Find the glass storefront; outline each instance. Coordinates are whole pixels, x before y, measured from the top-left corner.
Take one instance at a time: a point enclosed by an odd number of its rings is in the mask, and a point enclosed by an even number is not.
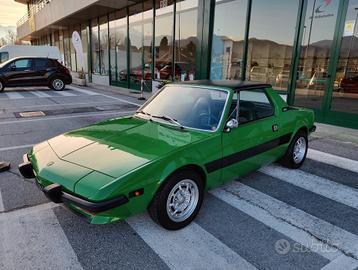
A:
[[[286,1],[278,0],[254,0],[252,3],[251,17],[249,33],[248,52],[246,75],[247,80],[263,82],[272,84],[274,89],[283,90],[287,90],[289,78],[292,59],[292,50],[294,42],[296,22],[300,0],[294,0]]]
[[[269,83],[276,89],[287,95],[290,104],[314,109],[318,120],[358,124],[358,0],[164,0],[144,0],[118,10],[112,8],[110,12],[71,26],[66,25],[50,34],[36,37],[34,44],[52,44],[59,47],[63,64],[75,71],[80,69],[76,54],[71,43],[72,31],[77,30],[81,35],[84,53],[84,71],[109,78],[110,84],[133,89],[140,89],[141,81],[145,81],[144,90],[151,91],[151,80],[182,81],[201,79],[226,80],[239,79]],[[349,123],[343,121],[341,117],[349,119]]]
[[[110,62],[111,66],[110,70],[111,74],[111,84],[119,86],[127,87],[127,22],[126,9],[110,14],[109,20],[110,19],[109,25],[110,41]]]
[[[335,80],[332,96],[331,110],[334,111],[358,114],[358,29],[357,25],[358,13],[358,0],[350,0],[349,2],[347,14],[345,19],[345,23],[343,35],[341,39],[341,45],[338,64],[336,69]]]
[[[237,79],[241,79],[241,71],[243,56],[243,51],[245,31],[245,24],[247,5],[247,0],[216,0],[212,44],[211,63],[210,78],[214,80]]]
[[[194,80],[196,77],[196,60],[198,44],[199,44],[197,36],[197,29],[196,25],[198,20],[198,0],[184,0],[176,3],[176,19],[175,42],[175,65],[178,70],[178,74],[175,79],[181,81]]]
[[[177,76],[179,77],[179,69],[177,68],[173,69],[173,38],[174,8],[174,0],[156,0],[155,3],[156,12],[155,23],[155,36],[154,40],[155,52],[155,75],[156,79],[171,80]]]
[[[339,0],[331,0],[328,5],[322,4],[322,1],[313,0],[309,0],[307,6],[306,17],[303,29],[303,35],[298,70],[295,95],[295,105],[311,108],[321,108],[327,84],[328,74],[328,68],[330,63],[331,49],[334,35],[334,31],[336,23],[338,10]]]
[[[99,30],[100,50],[100,56],[99,54],[100,60],[100,74],[103,75],[108,75],[109,66],[109,62],[108,41],[108,21],[107,16],[104,16],[99,18]]]
[[[130,47],[129,45],[130,51],[130,71],[129,73],[130,87],[135,89],[139,89],[141,81],[143,77],[143,15],[142,10],[143,12],[143,7],[142,3],[129,7],[129,41]]]
[[[100,74],[100,52],[99,35],[98,18],[96,18],[91,21],[91,48],[92,68],[92,73],[96,74]]]

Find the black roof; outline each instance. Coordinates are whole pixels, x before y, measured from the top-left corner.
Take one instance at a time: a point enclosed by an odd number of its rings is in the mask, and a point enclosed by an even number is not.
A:
[[[211,86],[224,87],[229,88],[235,91],[246,90],[262,88],[269,88],[273,87],[269,84],[264,83],[260,82],[247,81],[237,80],[193,80],[195,81],[190,81],[180,82],[180,84],[197,85],[204,85]]]

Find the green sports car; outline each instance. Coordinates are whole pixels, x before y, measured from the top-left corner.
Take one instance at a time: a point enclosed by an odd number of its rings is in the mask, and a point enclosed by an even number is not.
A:
[[[104,224],[124,219],[130,216],[147,210],[153,219],[167,229],[176,230],[188,225],[196,216],[202,204],[204,192],[276,161],[290,168],[299,168],[304,161],[307,153],[309,133],[315,130],[313,111],[289,106],[268,84],[237,81],[194,81],[189,83],[171,84],[167,85],[143,105],[134,115],[112,119],[60,135],[33,147],[24,157],[24,163],[19,165],[20,173],[27,178],[35,178],[38,186],[50,200],[56,203],[62,203],[94,224]]]

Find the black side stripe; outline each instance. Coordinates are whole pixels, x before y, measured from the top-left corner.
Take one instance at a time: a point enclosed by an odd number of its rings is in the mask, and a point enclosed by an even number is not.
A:
[[[205,164],[206,169],[208,173],[210,173],[223,168],[227,167],[236,163],[252,157],[256,155],[267,151],[275,148],[281,145],[289,142],[292,135],[292,133],[289,133],[278,138],[256,146],[241,151],[211,162]]]

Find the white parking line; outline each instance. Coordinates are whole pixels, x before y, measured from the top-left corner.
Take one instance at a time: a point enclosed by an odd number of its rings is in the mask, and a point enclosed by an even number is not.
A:
[[[21,99],[25,97],[19,93],[15,92],[5,92],[5,93],[8,97],[10,99]]]
[[[52,97],[52,96],[42,91],[32,91],[28,92],[36,96],[41,98],[45,98]]]
[[[94,91],[87,90],[70,85],[72,86],[68,87],[67,88],[67,89],[74,90],[82,93],[88,95],[100,95],[100,93],[92,92]]]
[[[358,260],[356,260],[353,258],[342,255],[322,268],[320,269],[323,270],[353,270],[357,269],[358,265]]]
[[[313,236],[317,238],[331,246],[338,248],[358,259],[358,247],[354,247],[358,244],[358,236],[343,229],[333,225],[312,215],[274,198],[250,187],[238,182],[233,182],[223,188],[225,190],[233,194],[241,199],[266,211],[273,216],[288,223],[293,224],[297,227],[309,233]]]
[[[143,214],[143,215],[132,217],[127,221],[130,225],[140,236],[162,259],[171,269],[243,269],[247,270],[256,269],[255,267],[240,256],[211,234],[203,229],[198,224],[194,223],[178,231],[170,231],[164,230],[153,222],[148,216]]]
[[[141,106],[142,104],[134,102],[129,101],[124,99],[118,98],[112,96],[106,95],[102,93],[98,93],[87,90],[82,89],[75,87],[71,85],[71,88],[68,88],[70,89],[72,88],[74,90],[78,91],[82,92],[81,91],[85,93],[88,92],[94,93],[96,95],[100,95],[104,97],[110,98],[111,99],[120,101],[126,103],[138,106]]]
[[[260,171],[266,174],[286,182],[328,198],[351,207],[357,209],[358,209],[358,191],[354,189],[344,185],[342,185],[324,178],[299,170],[292,170],[278,166],[272,165],[260,169]]]
[[[47,209],[36,212],[36,216],[28,213],[25,215],[6,219],[0,218],[0,237],[2,244],[0,254],[1,263],[5,269],[46,269],[70,269],[81,270],[83,269],[74,251],[61,227],[55,215],[51,209]]]
[[[312,149],[309,149],[307,155],[308,158],[321,162],[335,166],[341,168],[352,171],[358,173],[358,161],[330,154],[316,150]]]
[[[221,188],[213,190],[209,192],[220,199],[239,210],[250,216],[258,221],[275,230],[285,235],[293,240],[309,249],[313,249],[315,247],[323,247],[315,252],[331,261],[343,254],[336,249],[329,246],[313,237],[309,234],[303,230],[299,229],[292,225],[277,218],[272,216],[266,211],[254,205],[249,203],[237,196]],[[330,252],[323,252],[328,250]]]
[[[57,91],[56,93],[63,96],[69,97],[78,96],[74,94],[67,91]]]
[[[133,113],[136,111],[119,111],[121,112],[115,111],[117,112],[113,112],[93,113],[85,114],[71,115],[55,117],[38,118],[34,118],[25,120],[5,121],[0,122],[0,125],[16,124],[25,123],[37,122],[44,121],[48,121],[65,119],[76,118],[90,117],[95,116],[99,116],[114,115],[121,116]]]

